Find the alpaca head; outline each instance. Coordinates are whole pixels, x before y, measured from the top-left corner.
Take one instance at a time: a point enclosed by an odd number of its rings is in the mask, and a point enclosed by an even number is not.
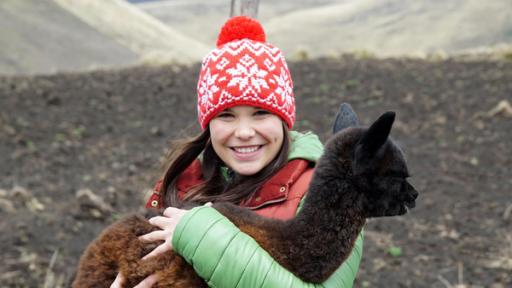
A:
[[[335,130],[340,130],[326,145],[326,153],[332,159],[334,158],[339,173],[346,175],[345,179],[350,181],[352,187],[356,189],[359,194],[357,204],[367,217],[377,217],[403,215],[411,208],[415,207],[415,203],[418,193],[407,180],[409,174],[403,153],[389,136],[395,116],[395,112],[387,112],[382,115],[368,128],[358,127],[357,119],[349,106],[349,113],[336,120]]]

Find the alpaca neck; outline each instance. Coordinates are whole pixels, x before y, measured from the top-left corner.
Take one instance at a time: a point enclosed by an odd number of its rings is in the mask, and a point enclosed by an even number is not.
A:
[[[292,225],[296,225],[300,223],[297,227],[301,227],[305,230],[309,230],[313,227],[318,227],[318,229],[326,231],[335,231],[339,234],[347,233],[349,231],[360,231],[359,225],[364,225],[364,212],[360,207],[361,195],[353,185],[349,175],[320,175],[316,174],[311,183],[302,209],[293,221]]]
[[[355,242],[365,223],[365,217],[360,205],[361,195],[351,183],[349,175],[338,175],[335,170],[331,173],[327,170],[317,170],[310,185],[306,200],[297,217],[287,222],[282,230],[283,236],[292,251],[300,251],[301,256],[310,259],[323,259],[315,263],[317,267],[312,269],[321,272],[322,277],[326,277],[340,266],[343,261],[350,255]],[[289,259],[290,265],[294,265],[294,259]]]

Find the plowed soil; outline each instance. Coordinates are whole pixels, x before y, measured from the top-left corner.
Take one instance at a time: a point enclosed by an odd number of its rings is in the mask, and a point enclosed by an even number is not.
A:
[[[405,216],[370,220],[366,229],[365,247],[356,287],[512,287],[512,111],[509,105],[512,100],[512,61],[482,60],[360,59],[350,56],[338,58],[290,63],[297,102],[297,130],[313,130],[324,140],[329,136],[333,119],[340,103],[348,102],[356,109],[363,123],[370,123],[386,110],[396,111],[398,117],[391,135],[403,146],[413,176],[411,180],[420,193],[416,208]],[[2,287],[67,287],[81,253],[87,244],[107,225],[124,213],[138,211],[143,206],[145,193],[160,176],[160,162],[171,140],[197,132],[195,88],[199,65],[187,67],[168,66],[138,67],[122,70],[26,77],[0,77],[0,248],[1,252],[0,281]]]

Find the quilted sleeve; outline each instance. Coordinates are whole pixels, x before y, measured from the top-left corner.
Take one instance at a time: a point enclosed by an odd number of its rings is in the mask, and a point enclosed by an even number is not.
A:
[[[362,254],[362,233],[358,239],[352,254],[328,280],[320,284],[305,283],[281,266],[249,236],[241,231],[225,217],[213,208],[204,206],[194,208],[182,218],[173,235],[173,249],[185,258],[194,268],[198,275],[206,281],[210,287],[226,288],[237,287],[259,287],[351,287],[356,276]]]

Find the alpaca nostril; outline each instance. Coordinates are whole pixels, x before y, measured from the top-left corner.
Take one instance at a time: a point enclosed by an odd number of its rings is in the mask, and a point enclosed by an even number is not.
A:
[[[417,205],[415,205],[415,201],[419,193],[417,191],[413,190],[411,190],[407,195],[407,199],[405,201],[405,205],[409,208],[413,208]]]
[[[411,187],[413,186],[409,184],[409,188],[407,192],[409,193],[407,193],[411,198],[415,199],[417,198],[419,194],[414,188],[415,187]]]

